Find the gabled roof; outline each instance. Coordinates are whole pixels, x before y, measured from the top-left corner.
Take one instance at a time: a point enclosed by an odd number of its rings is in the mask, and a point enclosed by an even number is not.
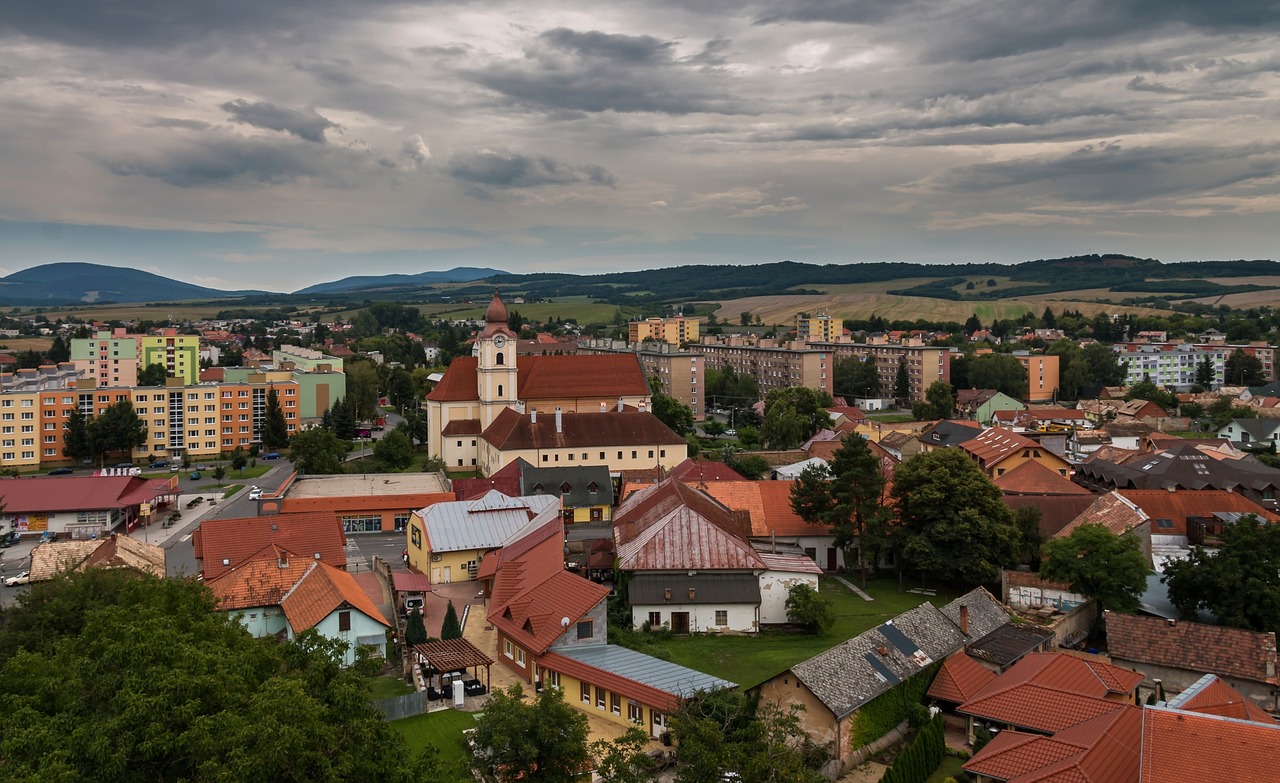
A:
[[[480,436],[497,449],[504,451],[537,449],[643,447],[686,445],[684,440],[653,414],[643,411],[610,411],[595,413],[562,412],[557,426],[557,414],[522,414],[511,408],[505,408]]]
[[[1089,491],[1035,460],[1029,460],[1002,475],[995,478],[994,482],[1004,494],[1077,495],[1091,496]]]
[[[963,651],[958,651],[947,657],[926,694],[931,698],[958,704],[965,702],[996,678],[996,674],[975,661]]]
[[[689,484],[698,485],[703,482],[738,481],[748,480],[723,462],[711,460],[695,460],[691,458],[681,463],[669,472],[668,476]]]
[[[1007,458],[1021,451],[1029,449],[1041,450],[1045,455],[1056,456],[1040,444],[1015,432],[999,427],[991,427],[975,437],[958,445],[976,459],[985,470],[989,470]]]
[[[1140,664],[1149,664],[1184,670],[1228,676],[1260,683],[1278,684],[1276,638],[1275,632],[1264,633],[1184,621],[1175,621],[1107,611],[1104,613],[1109,652],[1115,658]]]
[[[309,512],[274,516],[224,519],[219,518],[203,520],[193,537],[196,559],[201,560],[205,581],[212,580],[249,558],[271,544],[304,557],[321,560],[338,568],[346,569],[345,536],[334,512]]]
[[[1274,718],[1234,688],[1213,674],[1207,674],[1167,703],[1170,708],[1272,725],[1276,723]]]
[[[497,547],[547,509],[559,505],[559,499],[551,495],[512,497],[496,490],[491,490],[471,500],[437,503],[423,510],[422,515],[429,548],[432,552],[464,551]]]
[[[1143,711],[1134,706],[1107,702],[1108,711],[1056,733],[1051,737],[1014,731],[1002,731],[962,767],[967,771],[1009,783],[1137,783],[1142,748],[1140,738]]]
[[[11,514],[51,513],[119,509],[152,501],[160,496],[174,493],[167,480],[150,480],[132,476],[37,476],[3,482],[4,513]]]
[[[1114,710],[1117,702],[1105,697],[1131,693],[1144,678],[1141,674],[1096,660],[1087,660],[1056,652],[1029,654],[957,709],[960,713],[1036,731],[1057,732]]]
[[[1011,622],[1011,617],[1007,609],[988,591],[982,587],[978,587],[942,606],[941,610],[955,625],[963,631],[966,624],[969,629],[965,632],[969,639],[974,640],[984,637],[999,628]],[[962,606],[967,609],[967,623],[962,623]]]
[[[1240,494],[1223,490],[1181,490],[1174,492],[1162,489],[1148,490],[1124,489],[1117,492],[1151,519],[1166,519],[1172,521],[1173,527],[1152,531],[1163,535],[1187,535],[1187,519],[1193,517],[1212,517],[1215,513],[1228,512],[1257,515],[1263,521],[1278,522],[1280,517],[1264,509]]]
[[[978,437],[983,431],[982,425],[976,423],[954,420],[941,420],[931,427],[922,432],[918,437],[921,442],[932,446],[945,447],[955,446]]]
[[[936,661],[943,659],[963,646],[966,637],[943,613],[931,604],[925,603],[794,666],[789,670],[838,718],[842,718],[900,682],[919,673]]]
[[[1093,494],[1084,495],[1004,495],[1003,499],[1006,505],[1014,510],[1025,507],[1036,507],[1041,513],[1039,527],[1042,538],[1047,539],[1055,536],[1060,530],[1085,511],[1097,499]]]
[[[290,553],[274,545],[268,545],[244,562],[215,578],[204,583],[219,600],[218,608],[222,610],[232,610],[279,605],[284,597],[313,566],[313,558]]]
[[[1244,721],[1157,706],[1148,706],[1143,711],[1141,744],[1142,752],[1140,779],[1143,783],[1183,783],[1187,781],[1230,781],[1234,783],[1271,783],[1276,778],[1276,760],[1280,758],[1280,724],[1266,724]]]
[[[547,652],[542,658],[541,665],[583,681],[593,682],[610,691],[621,693],[668,712],[675,710],[681,700],[699,691],[710,691],[736,687],[734,683],[626,648],[611,644],[559,648]]]
[[[315,561],[295,586],[281,599],[280,604],[294,633],[299,633],[316,625],[337,610],[349,607],[386,626],[390,625],[367,594],[363,591],[348,572],[337,569],[321,561]]]
[[[1228,426],[1233,425],[1238,429],[1249,434],[1252,440],[1257,441],[1271,440],[1280,428],[1280,419],[1270,419],[1250,418],[1252,419],[1232,419]],[[1225,426],[1218,431],[1224,430]]]
[[[765,570],[764,563],[747,541],[748,528],[739,517],[707,496],[678,481],[667,479],[661,483],[641,490],[624,502],[615,515],[615,536],[620,569],[627,571],[647,570]]]
[[[1069,536],[1076,528],[1084,524],[1100,524],[1116,535],[1124,534],[1146,521],[1148,517],[1135,505],[1119,493],[1114,491],[1098,497],[1078,516],[1059,530],[1054,536],[1060,538]]]
[[[566,508],[574,508],[599,505],[610,506],[614,504],[613,485],[607,464],[555,467],[536,467],[519,458],[521,465],[521,476],[522,494],[529,495],[547,494],[559,497]]]
[[[828,534],[828,530],[823,525],[811,525],[795,514],[790,503],[791,481],[714,481],[696,486],[729,509],[746,512],[750,518],[750,536],[763,537],[773,534],[781,536],[819,536]]]
[[[650,389],[636,354],[612,354],[592,355],[574,354],[570,355],[524,355],[519,358],[517,366],[517,387],[520,399],[528,401],[565,399],[603,398],[611,402],[620,397],[649,397]],[[427,399],[440,402],[479,400],[479,390],[477,381],[478,358],[471,356],[455,358]]]
[[[1259,491],[1280,489],[1280,470],[1269,468],[1256,461],[1245,459],[1220,460],[1212,458],[1190,443],[1183,443],[1157,454],[1150,454],[1118,464],[1097,460],[1089,460],[1077,467],[1077,473],[1094,480],[1117,488],[1152,489],[1230,489],[1239,487]]]
[[[32,581],[40,581],[52,578],[58,573],[64,571],[83,571],[89,568],[127,568],[161,577],[166,576],[166,554],[162,547],[138,541],[126,535],[113,534],[101,540],[52,542],[37,545],[31,552],[30,575]]]

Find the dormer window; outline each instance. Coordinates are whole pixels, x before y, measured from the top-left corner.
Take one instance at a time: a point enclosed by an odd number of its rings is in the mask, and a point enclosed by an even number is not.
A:
[[[559,489],[562,494],[568,494],[571,490],[571,485],[566,482],[561,484]]]

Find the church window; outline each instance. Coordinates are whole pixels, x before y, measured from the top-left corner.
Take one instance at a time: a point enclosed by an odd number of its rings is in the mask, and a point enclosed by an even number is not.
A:
[[[504,359],[504,353],[499,351],[496,355],[495,361],[496,365],[503,366],[505,362]]]
[[[502,398],[503,394],[504,388],[502,384],[497,385],[497,395]]]

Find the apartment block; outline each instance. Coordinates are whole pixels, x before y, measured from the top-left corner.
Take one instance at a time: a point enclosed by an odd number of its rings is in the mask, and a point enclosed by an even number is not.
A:
[[[950,348],[914,345],[847,343],[841,342],[819,343],[810,342],[807,346],[811,349],[823,349],[836,359],[854,358],[865,361],[870,360],[875,361],[881,388],[881,396],[893,397],[899,367],[906,364],[909,387],[908,401],[922,400],[929,386],[939,380],[950,382]],[[843,390],[835,390],[832,394],[841,394]]]
[[[1200,349],[1225,349],[1225,355],[1228,359],[1237,349],[1256,358],[1262,363],[1264,381],[1268,383],[1276,379],[1276,348],[1262,341],[1247,344],[1197,343],[1196,347]]]
[[[628,323],[628,343],[635,343],[651,340],[676,345],[699,342],[700,334],[699,320],[678,316],[670,318],[651,318],[641,321],[633,321]]]
[[[803,342],[831,342],[838,338],[843,329],[842,322],[833,320],[829,315],[824,313],[812,317],[801,314],[796,316],[796,325],[797,339]]]
[[[1224,382],[1225,360],[1235,348],[1223,345],[1197,345],[1186,343],[1121,343],[1114,346],[1120,361],[1127,363],[1126,385],[1131,385],[1147,379],[1159,386],[1172,388],[1176,391],[1186,391],[1196,383],[1197,368],[1207,357],[1213,364],[1213,386],[1218,386]]]
[[[682,350],[670,344],[632,343],[603,339],[597,339],[579,343],[577,354],[633,354],[637,356],[646,377],[657,377],[662,381],[662,392],[690,407],[697,422],[705,418],[705,400],[699,389],[706,384],[702,370],[705,359],[700,350]]]
[[[139,373],[152,363],[164,366],[168,375],[188,384],[197,383],[199,371],[199,337],[195,335],[179,335],[175,329],[162,329],[147,335],[128,333],[124,328],[117,328],[112,331],[99,331],[94,337],[71,339],[71,359],[76,368],[100,387],[123,387],[136,385]]]
[[[322,372],[344,372],[343,358],[329,355],[317,350],[295,346],[282,346],[272,352],[272,363],[277,370],[294,370],[307,373]]]
[[[736,373],[749,375],[756,380],[762,397],[772,390],[796,386],[803,386],[832,394],[832,364],[834,354],[830,348],[809,346],[797,341],[784,343],[768,339],[751,340],[745,337],[735,335],[724,339],[706,338],[698,347],[705,358],[704,370],[732,368]],[[707,405],[721,404],[726,401],[706,400]],[[739,405],[750,404],[755,401],[728,401]]]
[[[39,424],[39,391],[16,391],[0,394],[0,468],[30,469],[39,465],[38,436],[37,428]]]
[[[1047,402],[1055,400],[1060,381],[1060,356],[1032,354],[1024,351],[1016,351],[1012,354],[1027,371],[1028,381],[1027,402]]]
[[[164,366],[169,377],[177,379],[186,385],[198,382],[199,364],[199,335],[179,335],[175,329],[165,328],[140,337],[138,351],[139,357],[138,368],[139,372],[152,364],[158,364]]]

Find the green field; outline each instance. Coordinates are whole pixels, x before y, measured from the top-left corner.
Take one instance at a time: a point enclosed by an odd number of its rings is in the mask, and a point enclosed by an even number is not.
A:
[[[440,752],[442,759],[460,765],[466,763],[466,750],[462,737],[463,730],[475,727],[477,714],[448,709],[432,713],[428,713],[392,722],[390,725],[405,738],[412,752],[416,754],[428,745],[434,745]],[[458,779],[464,781],[466,777]]]
[[[744,687],[753,686],[792,666],[928,600],[939,606],[957,597],[957,593],[939,589],[937,596],[927,598],[917,594],[899,592],[896,580],[877,580],[870,582],[867,591],[876,600],[869,602],[861,599],[832,577],[822,577],[819,591],[832,601],[836,622],[827,633],[818,635],[765,631],[759,637],[703,635],[663,641],[658,644],[667,650],[676,663],[730,680]],[[846,579],[858,585],[856,575],[851,575]]]

